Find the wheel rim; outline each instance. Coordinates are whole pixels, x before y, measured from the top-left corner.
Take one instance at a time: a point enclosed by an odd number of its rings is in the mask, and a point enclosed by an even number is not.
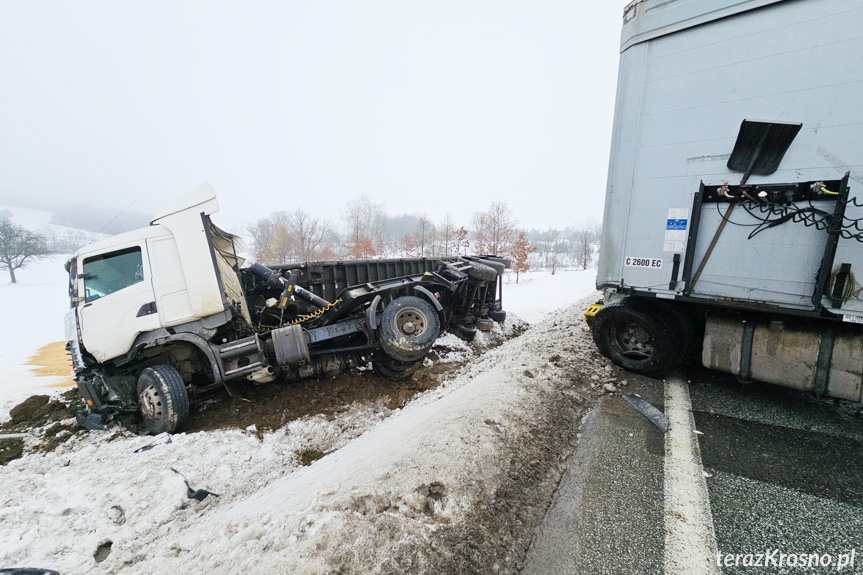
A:
[[[155,419],[161,415],[161,411],[162,403],[160,394],[154,385],[149,385],[140,395],[140,408],[143,415],[149,419]]]
[[[625,357],[638,360],[643,360],[651,358],[655,350],[653,339],[650,333],[639,324],[635,322],[620,321],[611,327],[611,334],[610,343],[614,351]]]
[[[425,331],[427,322],[424,314],[415,309],[403,309],[395,316],[395,322],[397,331],[404,336],[413,337],[420,335]]]

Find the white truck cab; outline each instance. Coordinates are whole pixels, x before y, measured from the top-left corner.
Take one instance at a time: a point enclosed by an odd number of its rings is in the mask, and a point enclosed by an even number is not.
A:
[[[247,250],[241,239],[218,229],[209,219],[210,214],[219,211],[214,189],[208,184],[204,184],[188,192],[175,204],[152,220],[150,226],[100,240],[83,248],[66,263],[70,278],[70,293],[82,345],[100,363],[127,353],[138,335],[160,328],[166,328],[225,313],[231,302],[243,302],[243,293],[236,270],[244,261],[235,254]],[[241,305],[239,309],[248,322],[248,311]],[[67,333],[67,340],[77,339]]]

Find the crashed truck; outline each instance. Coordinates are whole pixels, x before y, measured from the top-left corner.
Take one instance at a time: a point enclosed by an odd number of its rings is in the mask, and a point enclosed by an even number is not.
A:
[[[757,380],[860,403],[863,386],[863,289],[856,274],[863,273],[863,108],[860,97],[863,84],[863,0],[718,0],[710,2],[638,0],[625,7],[615,112],[597,284],[604,300],[586,311],[598,349],[621,367],[644,374],[660,374],[691,356],[708,368],[736,375],[741,382]]]
[[[492,256],[399,259],[340,262],[317,262],[267,267],[258,263],[244,266],[242,240],[218,228],[209,217],[219,209],[213,189],[205,183],[182,197],[176,204],[153,219],[148,227],[107,238],[80,249],[67,263],[71,308],[65,316],[65,335],[78,387],[87,405],[77,418],[86,427],[99,427],[121,412],[140,412],[148,433],[180,431],[189,419],[190,405],[221,387],[231,394],[239,381],[263,382],[333,376],[370,363],[375,374],[387,378],[405,378],[415,371],[440,334],[446,330],[468,340],[507,317],[501,306],[503,272],[510,262]]]

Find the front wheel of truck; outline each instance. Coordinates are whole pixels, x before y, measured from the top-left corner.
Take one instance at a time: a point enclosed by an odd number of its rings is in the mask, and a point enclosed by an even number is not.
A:
[[[173,433],[182,429],[187,423],[189,416],[189,397],[184,383],[180,375],[175,368],[164,364],[144,369],[139,376],[137,387],[140,409],[146,429],[150,434]]]
[[[646,375],[657,375],[678,363],[682,356],[680,348],[684,343],[679,329],[676,329],[676,318],[658,307],[627,300],[621,300],[602,307],[594,317],[592,329],[595,342],[601,353],[608,357],[617,365],[633,372]]]

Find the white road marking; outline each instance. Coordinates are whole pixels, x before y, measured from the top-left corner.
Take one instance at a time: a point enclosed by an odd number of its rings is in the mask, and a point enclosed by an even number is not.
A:
[[[664,571],[666,575],[686,574],[691,575],[707,574],[714,575],[722,573],[716,563],[717,547],[706,481],[696,436],[687,381],[678,376],[667,378],[664,385],[666,413],[670,422],[670,428],[665,437],[664,479],[665,539]]]

